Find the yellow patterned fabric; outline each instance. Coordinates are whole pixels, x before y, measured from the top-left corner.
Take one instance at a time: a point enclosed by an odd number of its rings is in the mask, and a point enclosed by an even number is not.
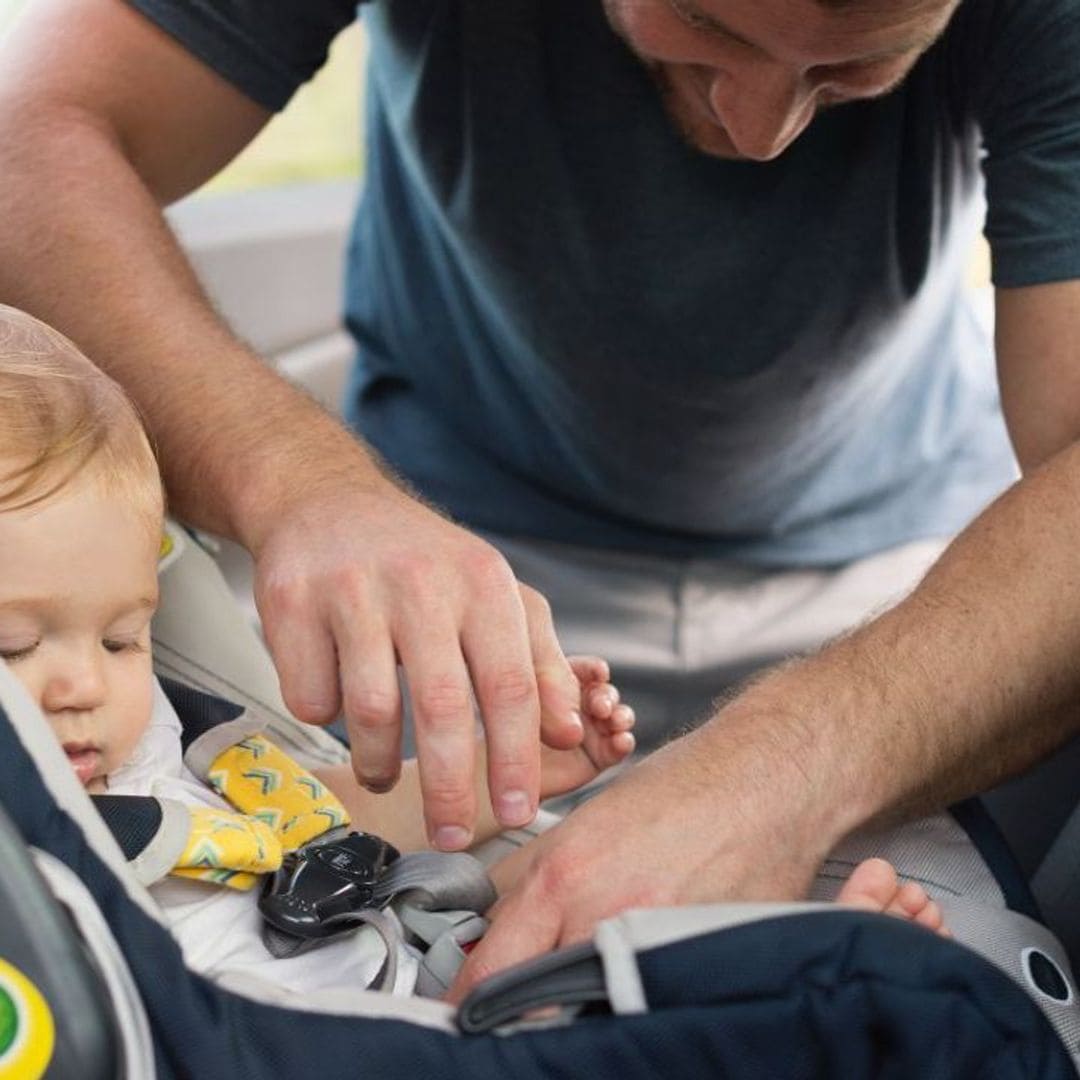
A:
[[[267,824],[239,813],[205,807],[190,808],[191,828],[186,846],[172,872],[176,876],[208,881],[241,890],[251,889],[258,880],[258,875],[279,869],[282,861],[282,845]]]
[[[173,874],[212,881],[239,889],[251,889],[260,875],[278,869],[283,853],[291,852],[333,828],[348,825],[351,819],[337,797],[307,770],[260,734],[236,743],[215,758],[207,774],[207,782],[240,813],[207,809],[192,810],[192,831],[187,847]]]

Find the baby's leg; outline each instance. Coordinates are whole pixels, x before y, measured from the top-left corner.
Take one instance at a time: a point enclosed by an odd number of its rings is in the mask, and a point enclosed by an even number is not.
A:
[[[935,901],[931,900],[922,886],[914,882],[900,883],[892,865],[884,859],[875,858],[859,863],[836,898],[836,902],[869,911],[880,912],[907,919],[945,936],[951,936],[945,927],[941,910]]]

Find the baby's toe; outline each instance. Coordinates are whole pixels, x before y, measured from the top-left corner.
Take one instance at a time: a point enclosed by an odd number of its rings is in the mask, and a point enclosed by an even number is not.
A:
[[[894,867],[884,859],[872,858],[859,864],[845,883],[837,897],[838,902],[855,906],[869,911],[885,911],[895,899],[898,889],[898,882]]]
[[[934,932],[942,932],[944,928],[944,917],[940,906],[937,902],[928,899],[926,905],[915,915],[914,920],[921,925]]]
[[[914,920],[920,915],[931,902],[929,897],[924,888],[916,882],[907,882],[899,888],[894,899],[889,905],[887,909],[890,914],[894,914]]]

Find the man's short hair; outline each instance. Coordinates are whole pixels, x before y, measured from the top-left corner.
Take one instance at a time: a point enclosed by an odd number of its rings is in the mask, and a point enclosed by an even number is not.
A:
[[[65,336],[26,313],[0,303],[0,511],[25,508],[48,499],[78,475],[86,475],[127,500],[159,528],[163,512],[163,493],[155,455],[135,406],[119,386],[95,366]]]

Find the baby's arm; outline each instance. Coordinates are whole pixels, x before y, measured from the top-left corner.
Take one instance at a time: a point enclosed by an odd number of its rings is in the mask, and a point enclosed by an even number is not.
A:
[[[546,798],[580,787],[605,769],[623,760],[633,749],[633,711],[620,703],[617,689],[610,684],[607,662],[593,657],[573,657],[569,659],[582,687],[581,713],[585,732],[580,747],[563,751],[542,748],[541,797]],[[399,782],[389,793],[375,794],[358,785],[350,763],[313,769],[316,776],[330,787],[349,811],[355,828],[381,836],[405,852],[430,847],[423,819],[419,774],[416,759],[404,761]],[[475,765],[476,803],[479,810],[474,842],[480,842],[502,831],[492,812],[486,780],[487,766],[484,742],[477,740]]]
[[[418,768],[416,759],[408,759],[403,764],[399,782],[388,792],[376,794],[360,786],[350,763],[312,768],[314,775],[331,789],[344,805],[352,820],[352,827],[381,837],[403,851],[415,851],[430,847],[423,818]]]
[[[380,836],[402,851],[414,851],[430,848],[423,815],[417,759],[407,759],[403,764],[399,781],[389,792],[375,794],[360,786],[349,763],[313,769],[314,774],[334,792],[349,812],[354,828]],[[476,791],[477,818],[473,842],[481,842],[503,830],[492,812],[486,780],[486,756],[483,741],[477,739],[474,772]]]

